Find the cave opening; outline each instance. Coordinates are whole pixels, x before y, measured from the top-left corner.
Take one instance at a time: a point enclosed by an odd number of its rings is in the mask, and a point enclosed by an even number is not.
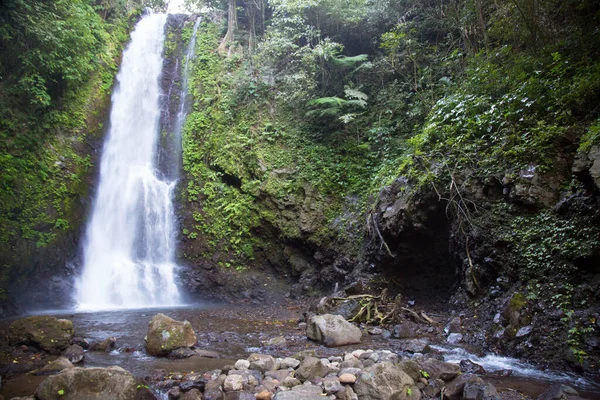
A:
[[[401,294],[405,303],[409,301],[416,306],[437,310],[446,310],[449,305],[449,299],[456,291],[460,283],[459,266],[461,261],[450,251],[451,231],[451,221],[446,214],[444,203],[438,203],[433,207],[429,207],[422,220],[404,228],[397,235],[384,238],[394,257],[388,257],[380,263],[380,269],[388,287],[389,293],[393,295]]]

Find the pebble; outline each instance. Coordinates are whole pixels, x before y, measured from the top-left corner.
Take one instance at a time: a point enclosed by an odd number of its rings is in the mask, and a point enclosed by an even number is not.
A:
[[[256,399],[259,400],[270,400],[272,397],[272,393],[268,391],[263,391],[261,392],[256,394]]]
[[[344,373],[339,376],[339,381],[344,384],[352,384],[356,382],[357,378],[354,374],[348,373]]]
[[[250,363],[248,360],[240,359],[234,365],[235,368],[239,370],[245,370],[249,369],[250,365]]]

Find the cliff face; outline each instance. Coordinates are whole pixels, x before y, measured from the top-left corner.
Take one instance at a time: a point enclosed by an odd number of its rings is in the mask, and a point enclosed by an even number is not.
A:
[[[533,169],[519,171],[515,174],[478,178],[458,174],[444,187],[439,184],[412,190],[407,180],[400,179],[383,190],[371,216],[381,232],[381,239],[374,241],[377,246],[384,241],[390,249],[389,255],[375,248],[372,253],[393,288],[424,305],[445,306],[459,319],[461,328],[467,342],[501,353],[532,360],[544,365],[566,365],[594,373],[599,360],[598,327],[600,298],[599,239],[600,235],[599,190],[595,179],[596,147],[587,153],[563,153],[556,159],[552,170],[541,174]],[[568,186],[561,184],[569,181],[572,173],[578,178]]]

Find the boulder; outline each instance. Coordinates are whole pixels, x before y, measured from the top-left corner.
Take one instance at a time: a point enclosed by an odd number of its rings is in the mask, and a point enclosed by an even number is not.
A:
[[[36,393],[37,399],[42,400],[131,400],[135,399],[137,388],[137,382],[131,374],[119,367],[114,366],[106,368],[69,368],[62,371],[59,374],[48,377],[38,386]]]
[[[223,387],[225,392],[237,391],[241,391],[243,388],[244,378],[240,375],[231,375],[227,376],[224,382]]]
[[[341,316],[337,315],[325,314],[326,315],[313,316],[309,319],[307,327],[307,337],[312,340],[322,343],[326,346],[330,347],[341,346],[351,344],[360,343],[362,335],[360,329],[348,322]]]
[[[444,387],[443,394],[443,400],[458,400],[462,398],[463,391],[466,384],[479,383],[483,383],[483,380],[476,375],[467,373],[460,375],[455,379]]]
[[[295,374],[300,380],[304,381],[308,380],[312,380],[317,377],[324,377],[330,372],[330,368],[324,364],[321,360],[315,357],[306,357],[301,363],[297,370]]]
[[[360,400],[388,400],[394,393],[405,390],[414,385],[414,380],[398,367],[388,362],[384,362],[375,364],[367,368],[359,375],[358,379],[354,385],[354,389],[357,395]]]
[[[480,365],[475,363],[468,359],[465,359],[460,361],[459,365],[461,372],[466,373],[483,374],[485,373],[485,369]]]
[[[283,369],[291,368],[295,369],[296,368],[300,365],[300,361],[294,358],[288,357],[286,357],[281,361],[280,366]]]
[[[195,333],[188,321],[177,321],[161,313],[153,317],[148,326],[148,333],[145,339],[148,354],[155,356],[163,356],[167,355],[173,350],[184,347],[190,347],[194,346],[197,340]]]
[[[116,337],[109,337],[104,340],[100,342],[95,342],[89,345],[89,350],[92,351],[103,351],[108,352],[115,348],[116,346],[116,341],[117,341]]]
[[[193,389],[189,391],[184,393],[179,396],[178,400],[203,400],[203,397],[201,392],[197,389]]]
[[[65,357],[59,357],[59,358],[51,362],[45,366],[34,373],[34,375],[50,375],[58,373],[63,370],[69,368],[74,368],[73,364]]]
[[[84,349],[80,346],[76,344],[74,344],[67,347],[67,349],[63,352],[63,356],[67,358],[70,362],[74,364],[82,362],[84,358]]]
[[[579,396],[577,391],[571,387],[563,384],[558,383],[551,386],[536,399],[539,400],[557,400],[566,399],[573,396]]]
[[[257,370],[261,372],[271,371],[276,369],[276,360],[272,356],[263,354],[253,353],[247,359],[250,363],[250,369]]]
[[[57,354],[68,347],[74,335],[73,327],[73,323],[69,320],[46,316],[35,316],[15,321],[10,325],[8,333],[8,339],[10,344],[15,345],[24,344],[37,346],[49,352]]]
[[[464,385],[463,394],[463,400],[501,400],[500,396],[499,396],[495,386],[490,383],[468,383]]]
[[[427,372],[432,379],[440,379],[447,382],[450,381],[460,374],[460,367],[454,364],[448,363],[433,359],[426,359],[428,360],[421,361],[420,364],[423,370]]]

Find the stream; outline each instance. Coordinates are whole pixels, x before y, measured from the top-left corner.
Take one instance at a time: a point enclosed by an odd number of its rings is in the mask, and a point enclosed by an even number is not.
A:
[[[73,320],[76,336],[86,337],[90,342],[100,341],[112,336],[117,336],[117,348],[110,352],[86,352],[84,367],[121,366],[141,380],[157,369],[164,369],[170,372],[202,372],[221,368],[241,358],[247,358],[252,351],[281,357],[290,356],[302,350],[314,350],[318,356],[325,357],[336,355],[355,349],[388,349],[406,357],[412,354],[405,351],[407,343],[415,340],[384,339],[380,336],[364,334],[362,344],[337,348],[328,348],[307,340],[302,328],[298,322],[302,315],[303,308],[298,305],[253,307],[247,306],[195,305],[176,308],[152,308],[91,312],[71,312],[63,310],[48,311],[43,314]],[[501,390],[517,390],[534,399],[553,383],[560,382],[574,387],[584,399],[600,399],[600,382],[595,382],[576,375],[557,371],[542,371],[531,365],[517,359],[492,355],[478,356],[464,348],[440,343],[440,338],[431,337],[422,339],[428,341],[434,351],[441,353],[447,362],[457,363],[466,358],[484,367],[487,371],[485,377]],[[161,312],[175,319],[190,321],[197,335],[198,341],[197,348],[218,352],[221,358],[194,357],[179,360],[147,356],[145,351],[144,342],[148,324],[153,315]],[[0,394],[9,399],[13,396],[31,394],[44,377],[25,375],[5,381]],[[287,343],[281,347],[265,345],[267,341],[279,336],[285,337]],[[0,330],[4,331],[14,319],[0,320]],[[513,370],[507,378],[497,373],[502,370]]]

